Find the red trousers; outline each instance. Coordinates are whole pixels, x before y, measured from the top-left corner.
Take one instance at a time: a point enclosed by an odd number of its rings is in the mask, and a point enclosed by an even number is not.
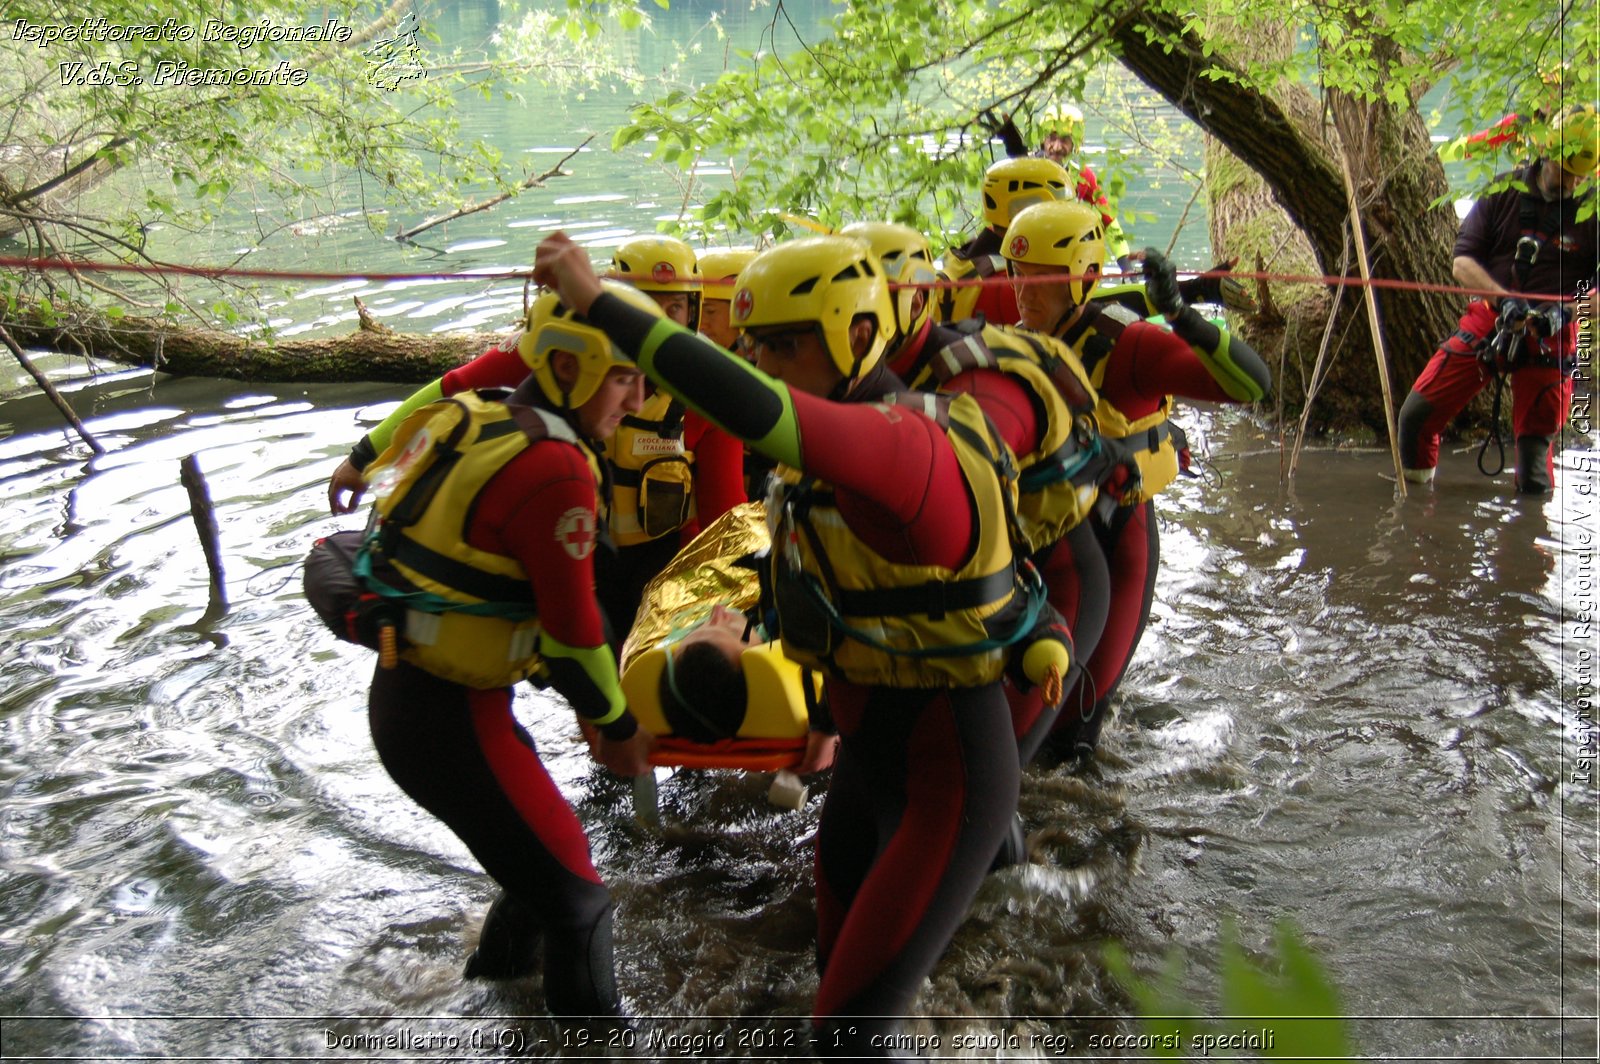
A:
[[[1460,320],[1459,330],[1440,346],[1417,379],[1401,409],[1398,430],[1402,466],[1411,469],[1431,469],[1437,465],[1441,431],[1494,377],[1493,368],[1478,357],[1495,330],[1496,311],[1483,301],[1473,301]],[[1544,441],[1543,457],[1545,483],[1553,482],[1553,440],[1568,417],[1573,389],[1572,379],[1560,363],[1569,363],[1575,347],[1575,333],[1570,323],[1559,335],[1545,339],[1528,338],[1508,375],[1512,392],[1513,435],[1518,441]],[[1536,446],[1517,467],[1519,485],[1537,475],[1537,469],[1521,467],[1536,460]],[[1518,447],[1519,460],[1525,449]]]

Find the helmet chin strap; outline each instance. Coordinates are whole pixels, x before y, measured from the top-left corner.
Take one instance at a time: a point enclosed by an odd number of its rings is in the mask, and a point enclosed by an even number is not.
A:
[[[860,379],[859,374],[860,362],[858,361],[853,365],[851,375],[842,379],[830,392],[826,397],[830,401],[841,401],[845,399],[856,384]]]
[[[1071,302],[1067,309],[1057,320],[1048,335],[1055,337],[1060,336],[1065,327],[1081,312],[1082,306]]]
[[[839,401],[846,397],[862,379],[861,369],[865,354],[858,354],[852,349],[853,360],[850,373],[832,390],[827,398],[833,401]],[[876,337],[877,326],[874,324],[872,333],[867,336],[866,347],[870,350],[871,343]],[[854,322],[850,332],[854,333]],[[883,364],[880,359],[879,365]],[[852,346],[854,341],[852,336]]]

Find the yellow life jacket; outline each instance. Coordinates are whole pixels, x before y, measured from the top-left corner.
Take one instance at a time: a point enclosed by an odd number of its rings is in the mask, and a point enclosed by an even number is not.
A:
[[[1095,409],[1100,431],[1104,436],[1122,441],[1139,465],[1141,483],[1137,491],[1130,491],[1123,501],[1131,503],[1149,500],[1179,476],[1181,433],[1169,420],[1175,402],[1171,395],[1165,395],[1154,412],[1131,421],[1125,415],[1102,396]],[[1103,385],[1112,352],[1127,326],[1143,319],[1118,303],[1103,304],[1091,302],[1077,321],[1061,337],[1079,352],[1080,359],[1097,393]]]
[[[648,542],[681,528],[694,514],[693,477],[693,454],[684,448],[684,406],[665,392],[656,392],[636,414],[625,416],[605,448],[612,469],[613,483],[609,526],[614,544],[620,547]]]
[[[944,267],[940,272],[940,279],[946,281],[960,281],[974,278],[987,279],[996,276],[1007,276],[1006,260],[998,254],[977,254],[968,259],[953,249],[945,255]],[[972,284],[939,290],[935,318],[942,323],[966,320],[973,316],[978,301],[984,290],[982,285]]]
[[[395,432],[392,442],[365,472],[375,494],[374,512],[354,570],[371,591],[406,608],[401,657],[443,679],[481,690],[513,684],[534,672],[540,664],[536,649],[540,625],[529,577],[516,559],[474,547],[466,541],[466,527],[480,494],[493,476],[537,439],[555,438],[582,450],[603,499],[605,478],[597,457],[562,418],[536,407],[511,405],[467,391],[416,410]]]
[[[915,388],[941,384],[971,369],[996,369],[1016,379],[1028,392],[1035,410],[1043,415],[1041,439],[1034,451],[1016,456],[1019,493],[1016,517],[1027,551],[1037,551],[1055,542],[1089,515],[1099,494],[1099,488],[1116,464],[1101,443],[1094,418],[1098,397],[1074,351],[1060,341],[1014,326],[997,326],[968,321],[953,327],[937,326],[930,333],[909,384]]]
[[[784,651],[791,659],[857,684],[910,688],[983,685],[1001,678],[1009,646],[1032,628],[1039,611],[1038,588],[1021,578],[1012,552],[1016,483],[1010,457],[973,397],[896,392],[880,403],[915,410],[935,419],[951,441],[977,512],[977,541],[970,558],[959,569],[889,562],[848,529],[828,485],[803,479],[798,471],[780,467],[767,508],[774,530],[770,572]]]

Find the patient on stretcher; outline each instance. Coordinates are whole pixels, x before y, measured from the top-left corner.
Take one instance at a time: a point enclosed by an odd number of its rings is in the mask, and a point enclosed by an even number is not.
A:
[[[698,536],[646,587],[635,624],[622,651],[622,680],[629,707],[643,728],[658,736],[651,760],[656,765],[812,773],[831,766],[836,740],[823,698],[821,676],[785,658],[778,642],[769,640],[753,617],[759,598],[758,579],[749,557],[764,550],[769,542],[762,505],[746,504],[726,513]]]

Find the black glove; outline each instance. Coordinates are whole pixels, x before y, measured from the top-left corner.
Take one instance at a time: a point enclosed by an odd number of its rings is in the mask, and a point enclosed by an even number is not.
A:
[[[1154,248],[1146,248],[1142,268],[1147,300],[1155,310],[1170,320],[1175,318],[1182,312],[1186,305],[1179,290],[1175,269],[1167,258]]]
[[[1505,297],[1500,300],[1497,327],[1503,330],[1514,329],[1523,323],[1530,313],[1530,306],[1526,300],[1515,297]]]
[[[1554,336],[1564,328],[1569,319],[1567,310],[1561,303],[1548,302],[1539,305],[1530,312],[1528,318],[1528,328],[1535,336],[1542,337]]]
[[[1015,158],[1028,155],[1028,151],[1025,141],[1011,114],[1006,114],[1002,120],[992,110],[986,109],[979,114],[979,123],[992,135],[1002,139],[1008,157]]]
[[[1258,310],[1255,300],[1245,285],[1235,278],[1225,275],[1236,265],[1237,259],[1229,259],[1214,265],[1205,275],[1178,283],[1178,287],[1184,300],[1189,303],[1204,303],[1219,304],[1227,309],[1252,314]]]

